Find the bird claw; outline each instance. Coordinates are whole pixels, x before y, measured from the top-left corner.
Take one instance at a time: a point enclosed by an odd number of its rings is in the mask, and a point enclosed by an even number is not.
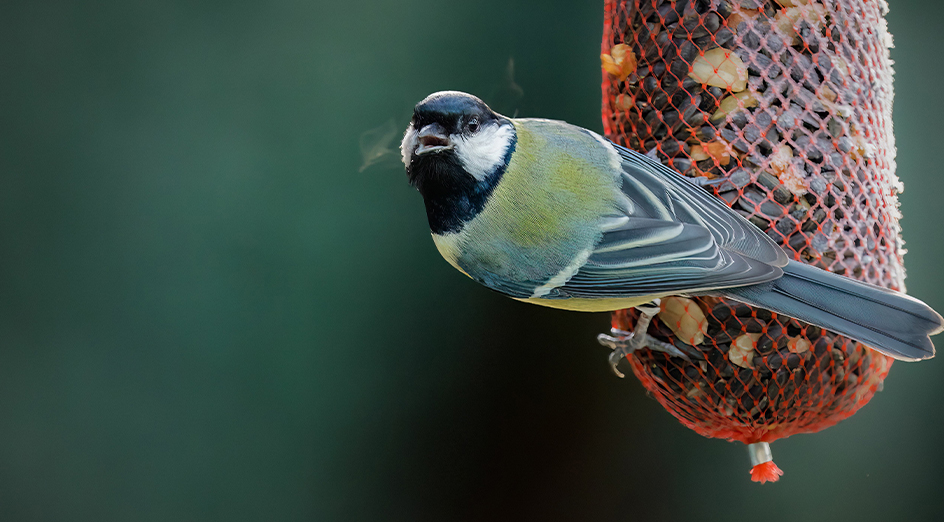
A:
[[[615,328],[611,328],[611,333],[614,335],[598,334],[597,339],[600,344],[613,350],[608,359],[611,369],[617,377],[624,378],[625,376],[618,368],[619,362],[640,347],[634,345],[633,340],[635,336],[633,332],[628,332]]]
[[[612,370],[618,377],[623,378],[624,374],[618,370],[618,363],[639,349],[647,348],[665,353],[673,357],[678,357],[690,363],[690,357],[670,343],[663,342],[648,335],[647,330],[652,318],[659,312],[659,299],[652,302],[635,307],[640,313],[640,317],[637,321],[633,332],[629,332],[615,328],[611,328],[611,335],[599,334],[597,339],[600,344],[613,350],[608,359]]]
[[[614,328],[610,330],[613,335],[599,334],[597,339],[600,344],[613,350],[608,359],[611,368],[615,375],[621,378],[626,377],[618,368],[618,364],[628,356],[638,350],[647,348],[653,351],[659,351],[691,363],[690,357],[673,345],[654,338],[646,333],[637,336],[635,332],[628,332]]]
[[[627,356],[622,350],[615,350],[608,356],[608,361],[611,369],[615,375],[619,378],[623,378],[626,376],[618,368],[619,363]]]

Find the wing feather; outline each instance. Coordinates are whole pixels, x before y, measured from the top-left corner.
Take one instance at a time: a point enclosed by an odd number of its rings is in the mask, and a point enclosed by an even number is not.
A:
[[[623,162],[624,178],[633,178],[634,184],[623,186],[624,192],[629,192],[630,188],[639,184],[647,185],[649,192],[656,192],[660,186],[664,193],[663,206],[676,209],[676,218],[687,223],[700,224],[710,229],[718,244],[729,250],[735,251],[759,261],[781,267],[789,261],[784,251],[758,228],[740,216],[716,197],[678,173],[651,158],[614,144]],[[686,208],[679,210],[683,202]],[[626,194],[632,199],[633,194]]]
[[[786,253],[759,229],[732,210],[714,196],[657,161],[615,145],[622,161],[622,191],[629,203],[623,206],[624,215],[606,217],[601,228],[601,238],[583,266],[563,285],[549,292],[544,298],[604,298],[697,293],[766,282],[780,278],[787,261]]]

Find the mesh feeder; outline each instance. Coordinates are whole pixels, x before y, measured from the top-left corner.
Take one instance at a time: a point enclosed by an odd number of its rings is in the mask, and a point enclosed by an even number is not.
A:
[[[654,157],[685,176],[702,179],[713,192],[784,248],[789,257],[839,274],[900,291],[905,291],[897,196],[902,187],[895,174],[891,111],[893,96],[888,34],[883,16],[888,8],[883,0],[606,0],[602,50],[604,131],[610,140]],[[754,482],[776,481],[783,472],[772,462],[769,443],[791,435],[820,431],[856,413],[880,389],[893,360],[855,341],[784,316],[721,298],[665,298],[647,333],[660,341],[687,346],[686,353],[698,354],[689,361],[644,349],[627,357],[635,375],[658,402],[682,423],[703,436],[747,443]],[[612,328],[630,332],[638,316],[632,309],[612,313]]]

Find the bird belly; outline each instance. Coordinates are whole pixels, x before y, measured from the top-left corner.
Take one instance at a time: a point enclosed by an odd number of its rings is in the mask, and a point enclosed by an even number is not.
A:
[[[665,296],[645,296],[643,297],[609,298],[580,298],[558,299],[528,298],[516,299],[520,301],[543,306],[571,311],[594,312],[604,312],[630,308],[647,303],[654,299]]]

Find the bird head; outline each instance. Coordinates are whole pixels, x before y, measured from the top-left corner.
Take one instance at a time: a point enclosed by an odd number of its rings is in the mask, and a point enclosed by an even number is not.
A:
[[[416,105],[411,122],[406,131],[401,146],[402,157],[410,182],[422,193],[425,189],[444,184],[469,187],[479,183],[485,183],[506,165],[515,139],[515,130],[511,120],[493,111],[480,99],[472,95],[456,91],[443,91],[432,94]]]

